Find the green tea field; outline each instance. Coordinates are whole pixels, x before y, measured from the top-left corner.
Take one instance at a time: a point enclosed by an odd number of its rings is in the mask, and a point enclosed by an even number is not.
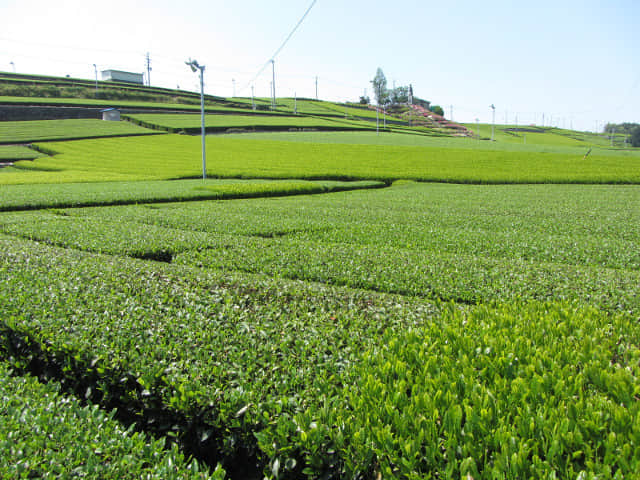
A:
[[[202,177],[199,136],[169,134],[36,142],[38,157],[25,147],[7,152],[13,164],[0,170],[0,475],[6,478],[423,479],[635,479],[640,466],[640,152],[557,131],[528,132],[526,143],[503,131],[495,141],[428,135],[418,129],[403,133],[295,131],[208,135],[206,181]],[[251,128],[257,119],[288,128],[290,116],[208,115],[208,126]],[[139,114],[137,120],[172,128],[198,128],[198,115]],[[295,128],[361,121],[297,116]],[[306,100],[300,106],[340,114],[340,106]],[[7,126],[13,140],[23,134]],[[142,128],[122,121],[119,128]]]

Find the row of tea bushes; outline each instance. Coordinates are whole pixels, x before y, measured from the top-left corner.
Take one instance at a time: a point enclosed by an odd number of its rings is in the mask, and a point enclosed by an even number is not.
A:
[[[308,475],[321,479],[326,473],[337,478],[385,478],[422,479],[430,478],[495,479],[554,478],[586,480],[636,478],[640,469],[640,326],[636,318],[561,304],[530,303],[486,306],[466,311],[445,311],[440,319],[402,331],[386,331],[380,344],[368,349],[353,369],[351,381],[337,397],[326,383],[320,386],[323,402],[289,418],[281,418],[277,428],[259,436],[261,447],[270,454],[274,471],[292,461],[292,451],[304,457]]]
[[[4,314],[0,328],[3,347],[17,364],[54,377],[69,389],[95,403],[106,405],[138,420],[142,427],[163,435],[176,436],[186,448],[208,461],[220,459],[227,470],[239,462],[261,467],[269,460],[257,446],[256,433],[269,430],[280,419],[319,402],[318,384],[328,381],[335,396],[348,381],[351,366],[359,361],[363,347],[378,342],[384,328],[405,328],[437,313],[437,307],[396,297],[294,282],[286,282],[255,276],[231,276],[160,263],[90,254],[46,246],[5,236],[0,242],[0,299]]]
[[[143,479],[147,480],[222,479],[226,476],[220,467],[211,473],[194,461],[188,461],[175,444],[168,448],[164,439],[156,439],[122,426],[114,417],[114,412],[106,412],[95,406],[83,406],[76,398],[62,394],[57,383],[40,384],[33,376],[15,376],[6,362],[0,362],[0,478],[12,479],[33,478],[82,478],[100,480]]]

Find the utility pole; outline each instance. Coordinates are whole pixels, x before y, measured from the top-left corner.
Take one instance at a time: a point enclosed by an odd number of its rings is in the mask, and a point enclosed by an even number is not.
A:
[[[98,91],[98,84],[97,71],[97,67],[95,63],[93,64],[95,75],[95,96],[97,99]]]
[[[251,85],[251,92],[252,106],[252,110],[256,111],[256,107],[254,97],[254,87],[255,86]]]
[[[318,99],[318,76],[316,76],[315,79],[315,97],[317,101]]]
[[[236,88],[235,79],[232,79],[233,89],[233,98],[237,97],[236,96]]]
[[[146,58],[147,78],[147,83],[149,87],[150,85],[150,79],[151,65],[150,54],[148,51],[146,54]]]
[[[273,87],[273,96],[272,101],[273,109],[275,109],[276,105],[276,93],[275,74],[275,63],[274,59],[271,59],[272,67]]]
[[[412,84],[410,84],[409,87],[409,94],[408,98],[409,104],[409,127],[413,126],[412,125],[412,121],[413,101],[413,91]],[[365,90],[365,97],[366,95],[366,88]]]
[[[495,107],[493,103],[490,107],[492,110],[492,124],[491,141],[494,141],[495,120]]]

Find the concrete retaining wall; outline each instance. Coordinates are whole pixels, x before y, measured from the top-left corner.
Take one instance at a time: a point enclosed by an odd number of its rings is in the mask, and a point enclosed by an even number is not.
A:
[[[39,106],[9,105],[0,105],[0,121],[14,121],[37,120],[72,119],[84,119],[88,118],[95,119],[100,119],[102,108],[76,107],[59,107]]]

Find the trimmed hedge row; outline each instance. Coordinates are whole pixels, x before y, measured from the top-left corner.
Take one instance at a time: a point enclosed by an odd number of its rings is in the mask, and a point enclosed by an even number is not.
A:
[[[137,479],[224,479],[225,473],[219,466],[212,475],[196,462],[187,460],[175,443],[167,450],[165,439],[155,439],[122,426],[114,417],[114,411],[108,413],[95,406],[83,406],[75,398],[61,394],[60,386],[54,383],[41,384],[32,376],[12,376],[12,369],[4,362],[0,362],[0,478],[81,478],[106,480]]]
[[[359,359],[363,346],[375,343],[385,327],[403,328],[435,313],[435,307],[425,304],[414,305],[395,297],[253,277],[234,277],[217,274],[203,274],[189,268],[67,251],[6,237],[0,240],[0,299],[4,314],[0,328],[3,347],[19,365],[59,379],[66,388],[136,419],[146,429],[177,438],[189,452],[211,465],[220,460],[226,470],[237,473],[238,466],[260,470],[269,460],[257,445],[256,432],[269,432],[281,418],[317,404],[326,395],[335,396],[347,382],[350,366]],[[301,456],[296,466],[291,462],[287,463],[297,473],[304,467]],[[319,391],[317,386],[329,383],[330,391]]]

